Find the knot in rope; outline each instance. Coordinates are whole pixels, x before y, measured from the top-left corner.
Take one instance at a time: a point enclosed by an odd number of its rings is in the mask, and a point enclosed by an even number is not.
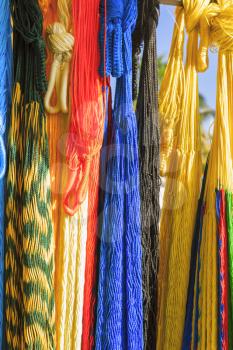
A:
[[[48,26],[46,30],[46,35],[48,46],[51,52],[61,61],[70,61],[74,44],[74,38],[72,34],[66,31],[65,27],[62,23],[55,22],[55,23]]]
[[[128,72],[132,69],[131,41],[132,31],[134,30],[137,13],[136,1],[129,2],[125,2],[121,0],[111,0],[107,2],[107,10],[105,15],[104,1],[102,1],[100,8],[101,21],[100,34],[101,60],[100,73],[103,77],[106,73],[106,76],[112,75],[117,78]],[[105,28],[107,35],[107,41],[105,46]]]
[[[188,33],[192,32],[198,25],[201,17],[203,13],[210,3],[210,0],[200,0],[196,1],[190,0],[184,0],[183,2],[185,17],[186,29]]]
[[[222,6],[214,3],[210,4],[204,12],[200,20],[200,44],[198,54],[197,67],[200,72],[205,71],[208,67],[208,49],[210,46],[214,46],[218,47],[220,51],[233,51],[233,23],[232,19],[233,13],[233,5],[229,3]]]
[[[47,43],[49,49],[54,55],[54,60],[51,67],[48,89],[46,93],[44,101],[45,107],[47,112],[51,114],[55,114],[60,112],[64,113],[68,113],[68,105],[67,101],[68,93],[69,63],[72,57],[72,52],[74,44],[74,38],[72,34],[66,31],[65,27],[62,23],[56,22],[47,27],[46,31],[46,35]],[[53,91],[56,86],[57,102],[56,106],[52,106],[50,102],[53,92]]]

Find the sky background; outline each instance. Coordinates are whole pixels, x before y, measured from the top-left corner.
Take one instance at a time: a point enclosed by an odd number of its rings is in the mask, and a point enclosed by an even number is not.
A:
[[[161,9],[159,23],[157,33],[157,45],[158,55],[163,55],[166,61],[169,53],[172,36],[175,18],[174,15],[174,6],[161,5]],[[217,57],[217,53],[213,53],[209,52],[209,66],[208,70],[204,73],[199,73],[199,89],[200,93],[204,96],[208,105],[214,109],[215,109],[216,82]]]

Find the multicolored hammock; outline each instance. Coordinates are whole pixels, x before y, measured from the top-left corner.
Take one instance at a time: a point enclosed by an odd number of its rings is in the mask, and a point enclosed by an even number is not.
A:
[[[100,39],[102,56],[101,73],[107,76],[111,75],[117,78],[115,98],[111,127],[111,136],[107,151],[106,162],[106,174],[104,188],[103,208],[101,213],[99,270],[98,287],[98,296],[96,322],[95,349],[107,348],[112,349],[143,349],[142,281],[140,220],[139,169],[138,159],[137,128],[135,115],[133,111],[132,90],[132,45],[131,36],[135,25],[137,13],[137,5],[135,0],[121,1],[109,0],[101,2],[101,26]]]
[[[170,55],[160,93],[161,128],[162,136],[161,148],[165,155],[165,167],[163,158],[161,164],[162,172],[167,174],[160,227],[160,251],[159,274],[158,307],[158,324],[157,349],[162,350],[178,349],[182,348],[182,343],[189,278],[189,270],[191,255],[191,250],[201,179],[201,164],[198,97],[198,79],[196,61],[196,55],[198,48],[198,27],[199,21],[205,9],[209,5],[209,0],[199,0],[194,2],[190,0],[183,0],[184,8],[176,10],[176,20]],[[185,72],[183,65],[184,17],[186,21],[186,28],[188,35]],[[171,136],[171,142],[167,148],[163,146],[168,132]],[[168,101],[166,110],[164,101]],[[167,111],[173,111],[172,115]]]
[[[7,132],[9,126],[11,97],[12,75],[12,58],[11,35],[10,12],[10,0],[3,0],[0,4],[0,70],[0,145],[0,220],[0,348],[3,348],[4,334],[3,335],[4,327],[3,323],[4,321],[4,313],[3,309],[4,303],[4,251],[5,229],[5,185],[6,179],[5,177],[7,165],[7,154],[6,150]]]
[[[47,134],[46,129],[46,118],[43,106],[43,95],[46,89],[45,68],[45,44],[42,38],[42,14],[37,0],[15,0],[11,2],[12,18],[14,29],[13,35],[14,51],[14,85],[11,117],[8,142],[9,148],[9,164],[7,180],[6,219],[6,247],[5,260],[6,282],[6,349],[55,349],[54,274],[54,250],[50,193],[50,181]]]
[[[202,69],[208,69],[208,46],[215,45],[219,50],[217,86],[216,114],[213,138],[208,164],[208,169],[203,197],[202,211],[197,223],[197,229],[194,236],[193,247],[198,244],[193,251],[193,256],[190,268],[190,276],[188,300],[186,311],[186,318],[183,342],[183,349],[194,349],[198,348],[215,349],[231,349],[233,345],[232,300],[232,260],[232,214],[233,173],[232,166],[233,154],[232,129],[233,125],[232,118],[233,107],[232,103],[233,89],[233,27],[232,23],[233,9],[233,1],[221,2],[210,4],[206,9],[200,21],[200,32],[201,36],[198,60]]]

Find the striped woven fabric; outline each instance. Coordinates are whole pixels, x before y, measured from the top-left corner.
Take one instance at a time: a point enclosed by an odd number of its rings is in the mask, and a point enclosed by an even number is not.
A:
[[[54,261],[53,254],[54,250],[50,193],[50,181],[46,119],[43,107],[42,96],[46,88],[44,60],[45,60],[44,43],[41,37],[42,31],[42,16],[37,0],[14,0],[12,4],[12,16],[14,27],[14,60],[15,66],[14,87],[9,135],[9,166],[7,180],[6,227],[6,255],[5,259],[6,279],[6,349],[55,349],[55,325],[54,292]]]
[[[11,97],[12,62],[11,34],[10,15],[10,0],[4,0],[0,2],[0,78],[1,76],[0,83],[0,199],[1,197],[0,204],[0,349],[4,348],[3,326],[4,314],[3,308],[4,300],[4,245],[5,223],[5,190],[6,172],[7,160],[6,147],[7,133],[6,131],[8,126],[9,120]]]

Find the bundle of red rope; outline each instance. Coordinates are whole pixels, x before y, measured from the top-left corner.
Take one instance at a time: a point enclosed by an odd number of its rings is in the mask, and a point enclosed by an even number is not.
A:
[[[99,153],[103,140],[104,116],[104,99],[102,90],[103,82],[98,73],[99,63],[100,59],[99,54],[98,38],[99,26],[99,10],[100,0],[94,0],[90,1],[84,0],[76,1],[74,0],[72,4],[73,18],[73,33],[75,40],[71,77],[71,110],[69,131],[67,143],[68,177],[68,182],[65,193],[64,200],[64,209],[69,215],[73,215],[84,200],[88,192],[88,227],[86,251],[85,283],[84,292],[83,324],[82,337],[82,349],[92,349],[94,341],[94,315],[96,299],[95,288],[96,283],[97,251],[97,226],[98,204],[99,180]]]
[[[68,142],[67,145],[67,155],[69,170],[69,176],[64,198],[64,207],[66,212],[70,215],[74,214],[79,206],[84,200],[88,189],[89,177],[91,165],[93,158],[99,151],[102,145],[104,116],[103,106],[102,82],[98,73],[99,59],[98,35],[99,27],[99,0],[90,2],[83,0],[79,1],[73,1],[73,19],[74,27],[73,31],[75,40],[71,78],[71,95],[72,103]]]

